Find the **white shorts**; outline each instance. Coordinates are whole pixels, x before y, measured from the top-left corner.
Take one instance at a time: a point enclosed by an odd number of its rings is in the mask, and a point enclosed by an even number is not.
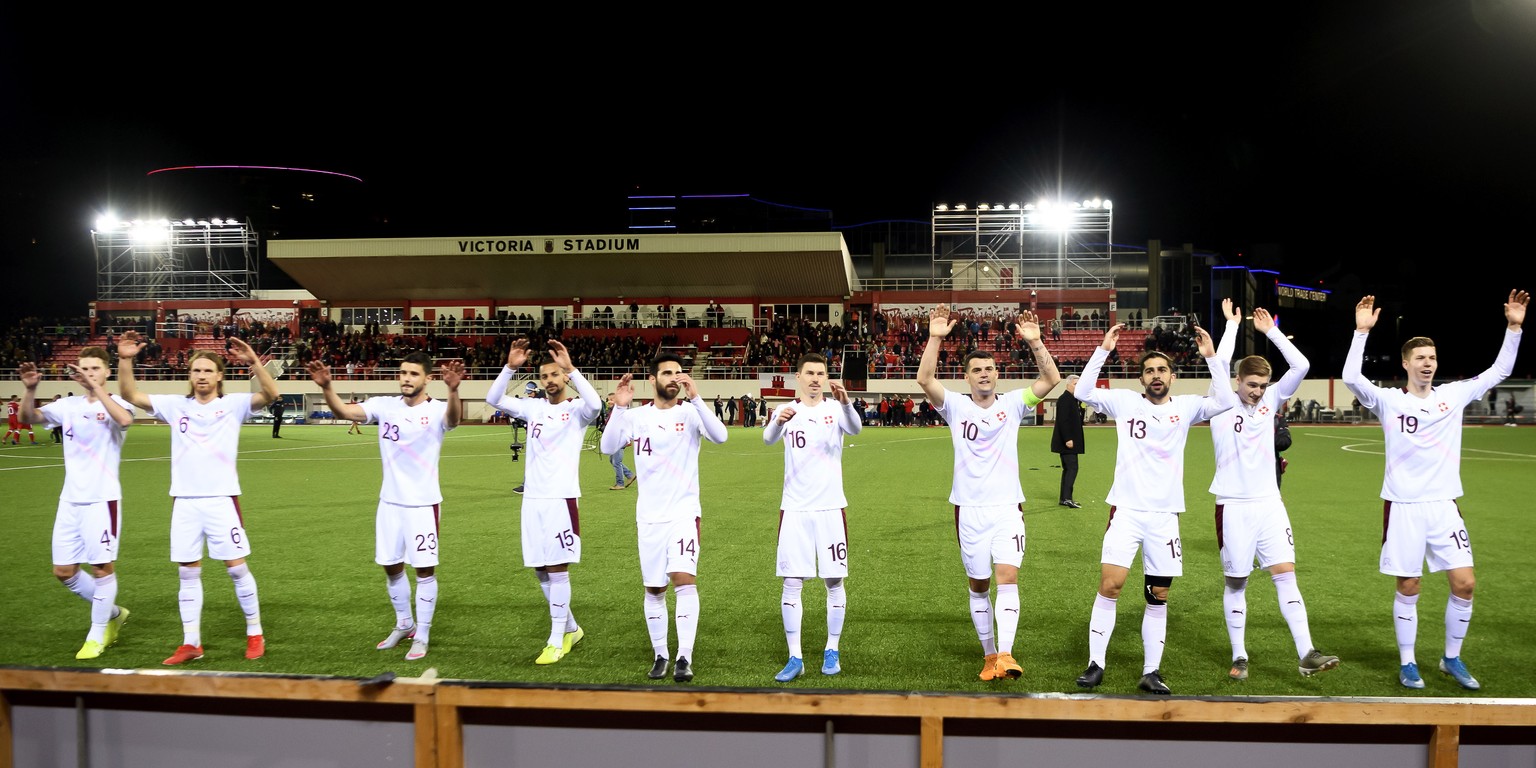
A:
[[[1279,563],[1295,563],[1295,550],[1291,526],[1283,501],[1277,497],[1271,499],[1231,501],[1215,506],[1216,533],[1224,574],[1231,577],[1245,577],[1251,573],[1256,556],[1259,568],[1268,569]]]
[[[845,578],[848,574],[848,546],[845,510],[840,509],[812,511],[781,511],[779,521],[776,575],[780,577],[798,577]]]
[[[521,503],[521,541],[524,565],[533,569],[551,565],[579,563],[581,558],[581,540],[577,499],[529,498],[524,496]]]
[[[439,561],[439,527],[440,505],[416,506],[399,505],[380,500],[376,514],[376,563],[385,566],[407,563],[413,568],[437,567]]]
[[[53,563],[59,565],[73,565],[84,563],[99,565],[115,562],[118,553],[122,521],[120,502],[116,500],[81,503],[61,501],[58,506],[52,537],[52,549]]]
[[[697,577],[697,563],[701,548],[700,533],[700,518],[694,515],[676,520],[656,523],[638,523],[638,544],[642,581],[644,587],[659,588],[668,586],[670,582],[669,573],[686,573]]]
[[[1385,528],[1379,569],[1381,573],[1395,576],[1416,578],[1421,576],[1426,558],[1431,573],[1473,566],[1473,557],[1465,525],[1455,501],[1414,502],[1385,502],[1384,523]]]
[[[252,550],[243,522],[237,497],[227,496],[208,497],[174,497],[171,524],[170,547],[171,561],[179,563],[195,562],[203,559],[205,542],[209,558],[227,561],[248,557]]]
[[[993,577],[994,564],[1018,567],[1022,564],[1025,547],[1025,528],[1022,516],[1022,505],[1015,504],[988,506],[955,506],[956,525],[962,561],[967,574],[972,579],[989,579]]]
[[[1100,562],[1130,569],[1139,546],[1141,551],[1144,576],[1182,577],[1182,544],[1179,532],[1179,514],[1166,512],[1150,512],[1112,507],[1109,526],[1104,535]]]

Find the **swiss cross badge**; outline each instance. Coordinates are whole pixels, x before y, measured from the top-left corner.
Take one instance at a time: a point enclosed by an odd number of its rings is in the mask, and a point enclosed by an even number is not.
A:
[[[679,432],[683,432],[685,427],[685,422],[676,422],[674,426],[674,431]]]
[[[1442,412],[1446,412],[1450,410],[1448,403],[1441,401],[1443,402],[1438,403],[1438,409]]]
[[[1268,415],[1270,411],[1269,406],[1261,406],[1258,411],[1258,415],[1263,416]]]
[[[1171,416],[1170,417],[1170,423],[1177,424],[1180,420],[1180,416],[1176,414]]]
[[[570,415],[568,412],[564,412],[560,414],[560,419],[562,422],[566,422],[570,420]]]
[[[829,425],[834,424],[834,417],[828,415],[823,417],[823,423]]]
[[[1000,411],[996,413],[996,418],[1001,422],[1006,422],[1007,418],[1007,413],[1004,411]]]

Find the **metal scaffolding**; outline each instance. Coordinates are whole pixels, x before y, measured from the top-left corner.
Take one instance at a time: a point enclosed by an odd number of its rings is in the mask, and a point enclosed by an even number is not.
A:
[[[124,301],[154,299],[248,299],[259,286],[258,268],[259,238],[248,221],[215,219],[126,224],[91,231],[97,272],[97,301]]]
[[[1031,289],[1105,289],[1115,287],[1111,256],[1113,209],[1109,201],[1083,201],[1048,205],[1026,204],[962,206],[938,205],[932,213],[932,252],[935,284],[955,290]]]

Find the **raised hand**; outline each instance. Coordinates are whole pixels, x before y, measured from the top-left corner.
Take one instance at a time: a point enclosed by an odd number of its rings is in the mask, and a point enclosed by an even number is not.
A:
[[[322,388],[326,388],[331,385],[332,379],[329,367],[319,360],[312,360],[307,364],[306,368],[313,382]]]
[[[1199,326],[1194,326],[1194,332],[1196,337],[1197,347],[1201,357],[1208,358],[1215,356],[1215,346],[1209,333],[1203,328]]]
[[[1037,317],[1033,311],[1025,310],[1020,315],[1014,327],[1017,337],[1028,343],[1041,338],[1041,331]]]
[[[613,403],[615,407],[627,407],[631,404],[634,394],[632,382],[632,374],[626,372],[619,380],[613,394],[614,398]]]
[[[507,357],[506,363],[507,367],[515,369],[520,368],[526,363],[528,357],[529,341],[525,338],[520,338],[514,340],[511,344]]]
[[[831,391],[832,396],[840,403],[846,405],[850,403],[847,390],[843,385],[835,381],[829,381],[828,385]]]
[[[940,303],[930,312],[929,337],[944,337],[948,335],[958,321],[958,319],[952,316],[947,304]]]
[[[786,405],[778,410],[775,420],[779,425],[787,424],[794,416],[796,412],[793,406]]]
[[[552,358],[564,373],[569,373],[575,369],[569,353],[564,344],[558,340],[550,339],[548,343]]]
[[[456,360],[451,360],[443,363],[440,367],[442,378],[451,392],[456,392],[461,382],[466,376],[466,370],[462,361]]]
[[[679,373],[675,379],[682,389],[683,395],[683,399],[691,400],[698,396],[696,385],[689,374],[685,373]]]
[[[1235,307],[1230,298],[1224,298],[1222,302],[1222,310],[1224,315],[1229,322],[1241,322],[1242,316],[1240,307]]]
[[[1376,323],[1381,309],[1374,305],[1375,299],[1374,295],[1367,295],[1358,302],[1355,313],[1356,327],[1357,331],[1370,331]]]
[[[1504,308],[1507,322],[1511,329],[1521,327],[1530,298],[1529,293],[1523,290],[1512,290]]]
[[[24,362],[18,367],[19,377],[25,388],[32,389],[36,387],[42,379],[42,374],[32,362]]]
[[[139,339],[136,331],[129,330],[123,333],[119,338],[117,345],[118,355],[120,359],[133,359],[148,344]]]
[[[1101,345],[1104,350],[1108,351],[1112,351],[1116,348],[1119,334],[1125,327],[1123,323],[1116,323],[1108,329]]]
[[[238,359],[248,365],[254,366],[259,363],[259,357],[250,345],[242,339],[235,337],[230,337],[226,339],[231,345]]]
[[[1261,334],[1266,334],[1276,326],[1271,315],[1266,309],[1260,308],[1254,308],[1253,315],[1254,327],[1257,332]]]

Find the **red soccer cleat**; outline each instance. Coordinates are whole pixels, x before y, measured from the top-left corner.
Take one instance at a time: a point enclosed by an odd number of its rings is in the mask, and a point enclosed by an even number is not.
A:
[[[249,635],[247,638],[247,648],[245,654],[245,659],[252,660],[259,659],[263,657],[265,653],[264,635]]]
[[[203,658],[203,650],[200,645],[196,646],[184,644],[177,648],[173,654],[162,662],[164,665],[173,666]]]

